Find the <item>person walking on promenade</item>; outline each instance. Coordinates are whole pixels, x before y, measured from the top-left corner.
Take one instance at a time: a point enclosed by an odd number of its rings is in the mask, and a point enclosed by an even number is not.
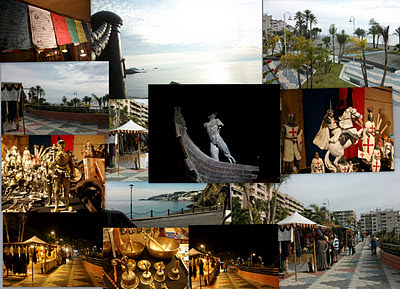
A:
[[[378,238],[374,236],[372,236],[371,241],[371,249],[372,255],[376,255],[377,244]]]
[[[333,262],[338,262],[339,248],[339,241],[337,237],[337,236],[336,234],[332,244],[333,248]]]
[[[351,256],[355,254],[355,243],[354,236],[350,236],[348,241],[349,251],[349,256]]]

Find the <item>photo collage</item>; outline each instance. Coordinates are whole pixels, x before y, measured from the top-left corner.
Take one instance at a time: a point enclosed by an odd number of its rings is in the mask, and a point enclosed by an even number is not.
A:
[[[1,158],[2,277],[0,287],[61,287],[121,289],[318,288],[335,289],[400,288],[400,171],[398,157],[400,150],[400,4],[394,1],[256,0],[163,0],[157,1],[117,0],[0,0]]]

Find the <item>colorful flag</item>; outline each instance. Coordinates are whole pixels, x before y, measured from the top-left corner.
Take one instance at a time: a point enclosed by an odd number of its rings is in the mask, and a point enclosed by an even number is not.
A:
[[[57,44],[54,30],[50,12],[33,6],[29,6],[29,12],[33,45],[38,49],[55,48],[57,47]]]
[[[87,42],[86,36],[82,25],[82,22],[78,20],[75,20],[75,23],[78,34],[78,36],[80,40],[79,42],[84,43],[82,42]]]
[[[57,43],[59,45],[63,45],[71,43],[71,39],[65,17],[57,14],[51,13],[51,15],[55,32]]]
[[[86,38],[89,42],[91,39],[91,30],[90,23],[82,22],[83,29],[85,33],[86,37]]]
[[[69,33],[71,40],[72,43],[79,43],[80,41],[78,34],[77,28],[76,27],[75,22],[74,20],[67,17],[65,17]]]

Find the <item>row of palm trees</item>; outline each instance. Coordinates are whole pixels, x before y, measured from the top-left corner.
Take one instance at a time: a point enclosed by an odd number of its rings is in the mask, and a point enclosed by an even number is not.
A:
[[[294,18],[296,21],[295,26],[296,32],[297,30],[297,35],[301,36],[301,35],[305,37],[306,39],[310,39],[311,38],[313,29],[312,30],[312,25],[318,23],[316,16],[311,12],[312,11],[307,9],[303,11],[305,12],[297,11]],[[316,31],[318,30],[313,30]]]
[[[35,85],[37,86],[33,86],[29,89],[28,96],[31,103],[34,104],[42,105],[42,104],[46,103],[46,99],[44,98],[45,94],[45,92],[41,86],[39,85]]]
[[[84,96],[81,101],[78,97],[73,98],[69,102],[66,96],[62,96],[62,101],[65,106],[75,106],[75,107],[79,106],[83,104],[87,106],[91,104],[94,100],[98,103],[100,110],[103,104],[103,107],[107,107],[109,102],[109,94],[105,94],[104,96],[98,96],[92,92],[91,96]]]

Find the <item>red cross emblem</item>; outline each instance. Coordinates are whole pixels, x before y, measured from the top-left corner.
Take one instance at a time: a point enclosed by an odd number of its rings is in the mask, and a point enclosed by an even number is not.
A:
[[[362,159],[365,155],[364,152],[361,152],[360,155]]]
[[[362,145],[367,147],[367,153],[371,153],[369,151],[369,147],[374,145],[371,143],[370,145],[370,140],[368,137],[367,142],[367,144],[364,144]]]
[[[294,137],[297,132],[296,131],[292,126],[292,130],[288,132],[293,135],[291,136]]]
[[[347,172],[347,167],[343,167],[342,170],[343,172]]]
[[[380,165],[378,165],[378,162],[375,162],[375,165],[373,166],[375,169],[375,171],[378,171],[378,168],[380,168]]]
[[[316,164],[318,166],[321,164],[317,161]]]
[[[372,125],[370,127],[371,132],[372,131],[376,128]]]

